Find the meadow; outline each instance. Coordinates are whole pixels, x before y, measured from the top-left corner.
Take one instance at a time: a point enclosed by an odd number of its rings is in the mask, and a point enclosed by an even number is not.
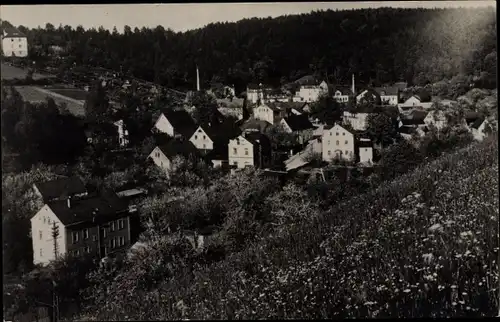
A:
[[[484,141],[444,155],[435,160],[370,191],[338,203],[326,212],[318,211],[310,201],[299,193],[296,186],[286,186],[283,195],[289,198],[274,197],[273,213],[276,219],[291,215],[293,220],[280,220],[274,229],[268,231],[257,241],[219,261],[203,264],[192,264],[186,257],[178,257],[169,265],[171,253],[159,242],[138,261],[127,263],[128,268],[106,283],[103,293],[92,293],[103,298],[93,316],[110,320],[123,319],[155,320],[160,319],[354,318],[463,317],[496,316],[498,304],[498,138],[490,137]]]
[[[22,79],[26,77],[28,73],[28,69],[23,69],[16,67],[8,65],[9,64],[2,63],[1,66],[1,76],[3,80]],[[38,73],[34,73],[33,75],[33,79],[36,80],[44,78],[50,78],[55,76],[49,75],[43,75]]]

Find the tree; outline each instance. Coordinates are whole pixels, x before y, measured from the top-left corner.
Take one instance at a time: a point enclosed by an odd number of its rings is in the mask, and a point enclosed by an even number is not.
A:
[[[193,115],[193,118],[200,124],[208,124],[215,125],[221,122],[219,113],[217,109],[217,103],[213,97],[203,92],[196,92],[193,96],[191,103],[195,108]]]
[[[86,115],[87,120],[94,123],[100,123],[109,122],[113,114],[105,89],[102,86],[100,81],[96,81],[90,91],[85,102],[84,107]]]
[[[311,103],[311,116],[318,119],[322,122],[331,125],[340,120],[342,115],[343,107],[337,102],[329,95],[325,94],[320,96],[317,102]]]
[[[421,163],[424,158],[420,152],[413,145],[403,140],[393,145],[392,145],[384,150],[380,161],[379,176],[384,180],[390,180],[401,174],[408,172]]]
[[[389,145],[393,143],[399,138],[398,127],[398,123],[397,119],[387,113],[384,112],[380,113],[372,113],[368,116],[366,133],[374,143],[379,144],[385,146]]]

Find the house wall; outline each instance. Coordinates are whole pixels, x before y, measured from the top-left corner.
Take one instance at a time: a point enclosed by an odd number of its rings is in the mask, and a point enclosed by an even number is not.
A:
[[[9,57],[14,57],[12,56],[21,57],[27,57],[28,53],[28,43],[26,37],[7,37],[2,39],[2,48],[4,56]]]
[[[260,97],[261,101],[263,98],[263,94],[261,90],[255,90],[247,89],[247,100],[253,103],[257,103]]]
[[[404,102],[397,105],[401,106],[420,106],[421,103],[419,99],[414,96],[413,96],[409,98]]]
[[[175,133],[174,132],[174,128],[163,114],[162,113],[155,124],[155,127],[159,132],[168,134],[168,135],[173,137]]]
[[[433,125],[434,126],[439,130],[443,129],[447,125],[447,121],[446,118],[443,113],[435,113],[431,112],[425,117],[424,121],[427,126]]]
[[[349,97],[348,95],[336,94],[333,97],[333,99],[339,103],[348,103],[349,101]]]
[[[386,104],[395,106],[398,105],[398,96],[396,95],[381,95],[381,99],[382,103],[386,102],[388,102],[384,104]]]
[[[64,225],[62,223],[53,212],[48,205],[44,205],[31,220],[31,228],[33,251],[33,263],[36,264],[46,265],[51,261],[55,259],[54,248],[54,243],[52,235],[52,230],[54,221],[59,228],[59,235],[57,242],[58,254],[63,255],[67,253],[66,232]],[[41,233],[41,239],[40,236],[40,231]]]
[[[254,118],[257,119],[269,122],[270,124],[274,124],[274,112],[272,109],[265,105],[261,105],[259,106],[253,110],[254,114]]]
[[[479,128],[478,129],[474,129],[474,127],[471,132],[473,136],[473,138],[477,141],[481,141],[486,137],[486,133],[484,131],[486,126],[486,122],[483,122]]]
[[[353,130],[362,131],[362,130],[366,130],[368,125],[368,118],[369,114],[367,113],[352,113],[345,111],[343,114],[343,120],[344,124],[349,124],[352,126]]]
[[[213,150],[213,142],[203,130],[200,126],[196,131],[191,137],[190,140],[197,149],[202,150]]]
[[[156,165],[166,171],[169,171],[171,168],[171,162],[163,153],[157,146],[151,153],[147,158],[151,158]]]
[[[85,254],[92,254],[96,256],[99,254],[99,241],[104,250],[104,252],[100,255],[105,256],[109,254],[131,246],[130,229],[130,216],[126,216],[122,217],[118,217],[101,225],[90,224],[86,226],[72,227],[67,227],[66,240],[68,247],[68,253],[78,256]],[[73,239],[77,236],[77,242]]]
[[[213,167],[222,167],[228,165],[228,161],[226,160],[212,160]]]
[[[354,144],[354,135],[342,127],[337,125],[332,128],[324,131],[322,138],[322,156],[324,161],[330,161],[337,157],[346,160],[350,160],[354,159],[355,155]]]
[[[369,163],[373,161],[373,151],[372,147],[360,147],[359,150],[359,154],[360,162],[363,163]]]
[[[228,149],[228,153],[229,165],[235,165],[239,168],[245,168],[245,166],[255,166],[254,161],[254,149],[253,144],[248,141],[241,136],[229,141]]]

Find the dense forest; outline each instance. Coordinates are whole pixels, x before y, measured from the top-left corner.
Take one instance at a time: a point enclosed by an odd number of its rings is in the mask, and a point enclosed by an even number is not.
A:
[[[244,91],[248,82],[262,82],[277,85],[293,81],[307,74],[315,74],[327,79],[332,83],[345,83],[350,81],[350,74],[355,72],[360,83],[372,82],[376,84],[402,80],[419,85],[437,82],[461,74],[475,77],[476,81],[480,79],[487,84],[480,87],[495,87],[496,73],[496,17],[494,8],[463,9],[417,9],[382,8],[345,11],[320,11],[307,14],[261,19],[257,18],[245,19],[235,23],[215,23],[199,29],[176,33],[159,26],[153,29],[124,27],[122,34],[115,27],[112,32],[103,28],[85,30],[80,26],[75,29],[62,25],[57,28],[48,23],[45,28],[29,29],[19,25],[20,30],[28,36],[31,45],[30,54],[32,58],[44,56],[52,45],[61,46],[67,56],[66,64],[87,64],[130,73],[137,77],[156,82],[175,88],[192,88],[196,78],[195,65],[199,65],[203,87],[215,82],[234,84],[239,92]]]

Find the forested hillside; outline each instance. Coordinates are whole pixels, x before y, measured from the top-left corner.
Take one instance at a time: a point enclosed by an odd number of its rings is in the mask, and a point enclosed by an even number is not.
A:
[[[247,19],[234,23],[217,23],[192,31],[177,33],[159,26],[154,29],[125,27],[122,34],[116,30],[72,28],[68,26],[56,28],[48,23],[44,29],[28,30],[21,26],[20,30],[28,35],[32,50],[31,56],[43,55],[52,44],[67,48],[70,58],[66,63],[89,64],[133,73],[137,77],[157,81],[176,88],[192,88],[195,83],[195,64],[200,65],[203,86],[207,86],[212,80],[236,85],[238,91],[244,90],[248,82],[255,81],[279,84],[313,73],[326,77],[333,83],[350,82],[350,74],[355,71],[359,81],[380,83],[403,80],[422,85],[462,74],[474,76],[485,83],[481,87],[494,87],[496,75],[496,17],[494,8],[464,9],[410,9],[382,8],[347,11],[325,11],[306,14],[263,19]]]

